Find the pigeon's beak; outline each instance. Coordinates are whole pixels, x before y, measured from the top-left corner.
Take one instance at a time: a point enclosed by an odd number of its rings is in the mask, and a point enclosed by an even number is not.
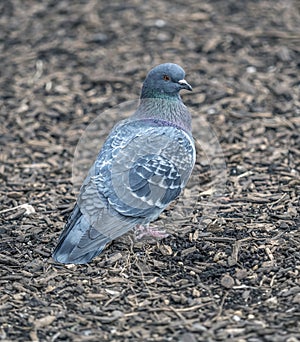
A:
[[[187,90],[192,91],[192,88],[190,84],[184,79],[180,80],[177,82],[181,85],[182,89],[186,89]]]

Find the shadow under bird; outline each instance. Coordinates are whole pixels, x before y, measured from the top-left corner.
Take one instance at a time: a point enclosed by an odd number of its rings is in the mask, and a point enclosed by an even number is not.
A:
[[[168,205],[179,196],[189,178],[195,163],[195,147],[191,132],[191,114],[183,103],[179,93],[181,89],[192,90],[191,86],[185,81],[185,71],[179,66],[172,63],[167,63],[156,66],[149,72],[143,84],[139,106],[130,118],[119,122],[112,130],[105,142],[81,187],[77,201],[60,237],[52,257],[59,263],[85,264],[101,253],[106,244],[136,227],[142,229],[151,234],[150,222],[155,220]],[[159,235],[157,231],[152,231],[152,235]]]

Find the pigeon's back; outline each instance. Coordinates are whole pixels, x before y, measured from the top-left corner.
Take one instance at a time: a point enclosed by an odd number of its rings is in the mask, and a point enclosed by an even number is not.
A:
[[[127,121],[124,125],[119,125],[111,134],[106,141],[81,189],[76,205],[62,234],[58,245],[54,253],[54,257],[57,261],[65,263],[85,263],[101,252],[107,243],[124,234],[138,224],[147,224],[156,219],[169,203],[178,197],[188,180],[194,164],[195,156],[193,140],[185,131],[178,127],[159,120],[144,120]]]

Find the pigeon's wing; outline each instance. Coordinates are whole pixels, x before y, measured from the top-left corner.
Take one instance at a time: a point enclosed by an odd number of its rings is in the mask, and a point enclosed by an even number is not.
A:
[[[139,217],[149,222],[155,219],[167,205],[177,197],[186,184],[193,168],[195,160],[195,151],[193,139],[183,130],[175,126],[167,126],[165,122],[146,120],[139,120],[126,124],[111,137],[106,143],[103,150],[95,164],[95,181],[99,191],[107,200],[110,206],[119,213],[127,217]],[[105,154],[105,150],[110,151]]]
[[[65,263],[86,263],[101,252],[107,243],[127,232],[139,223],[147,223],[157,218],[166,206],[179,195],[186,183],[192,170],[195,159],[194,145],[190,136],[179,128],[172,126],[167,126],[158,122],[154,123],[148,120],[128,122],[117,126],[112,132],[106,141],[82,186],[75,208],[67,224],[54,254],[56,260]]]

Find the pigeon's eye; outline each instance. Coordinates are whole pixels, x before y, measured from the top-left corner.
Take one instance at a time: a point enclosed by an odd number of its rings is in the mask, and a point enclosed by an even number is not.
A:
[[[163,74],[163,80],[165,81],[169,81],[170,79],[170,77],[169,76],[165,74],[164,76]]]

